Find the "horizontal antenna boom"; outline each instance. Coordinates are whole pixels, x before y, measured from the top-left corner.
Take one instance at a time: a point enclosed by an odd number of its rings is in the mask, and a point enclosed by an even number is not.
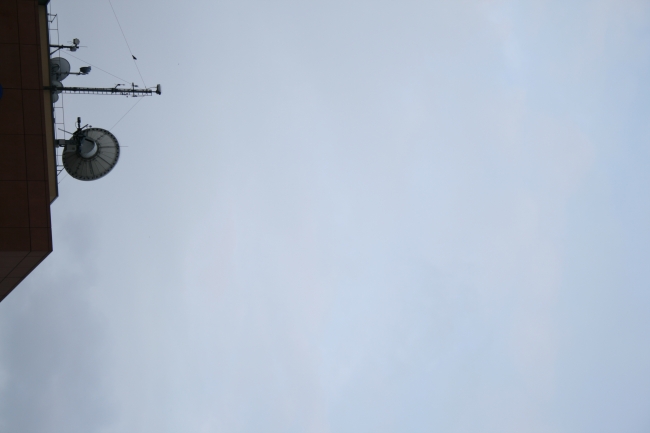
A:
[[[157,85],[156,89],[138,89],[134,87],[130,88],[121,88],[117,87],[111,88],[101,88],[79,87],[49,86],[45,86],[44,89],[56,92],[69,93],[92,94],[106,94],[132,96],[140,95],[144,96],[148,96],[154,93],[161,95],[161,89],[160,85]]]

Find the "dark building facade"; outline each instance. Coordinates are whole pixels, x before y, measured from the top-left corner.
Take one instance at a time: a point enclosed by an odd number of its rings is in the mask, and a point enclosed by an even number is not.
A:
[[[49,57],[47,0],[0,0],[0,83],[2,90],[0,101],[0,302],[52,251],[50,204],[57,196],[56,167],[51,93],[43,88],[49,85]]]

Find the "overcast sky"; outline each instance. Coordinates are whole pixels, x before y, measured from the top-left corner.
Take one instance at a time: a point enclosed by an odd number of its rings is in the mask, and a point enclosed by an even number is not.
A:
[[[68,129],[77,116],[96,127],[111,128],[134,103],[141,102],[112,130],[123,147],[118,165],[106,178],[85,183],[63,175],[52,211],[54,252],[0,305],[0,431],[18,433],[334,432],[627,433],[650,431],[650,195],[650,3],[643,1],[233,1],[174,2],[111,0],[147,86],[161,83],[164,95],[138,99],[109,96],[63,96]],[[52,11],[58,14],[61,42],[79,38],[84,48],[72,54],[127,81],[142,85],[108,1],[51,0]],[[118,79],[95,68],[88,77],[68,77],[64,85],[114,86]],[[65,54],[75,69],[89,64]]]

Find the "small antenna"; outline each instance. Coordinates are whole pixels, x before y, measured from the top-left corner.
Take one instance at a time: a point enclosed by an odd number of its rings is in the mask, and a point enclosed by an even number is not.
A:
[[[91,71],[91,67],[89,66],[83,66],[85,67],[80,67],[80,68],[79,72],[71,72],[68,74],[73,75],[88,75]]]
[[[62,49],[67,49],[72,52],[78,51],[79,47],[80,40],[76,38],[74,38],[72,42],[72,45],[62,45],[50,44],[49,47],[51,48],[55,48],[57,49],[51,52],[50,51],[50,56]]]

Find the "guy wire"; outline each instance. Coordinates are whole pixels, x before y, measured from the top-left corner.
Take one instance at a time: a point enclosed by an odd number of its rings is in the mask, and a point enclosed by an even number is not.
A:
[[[136,61],[136,57],[133,54],[127,39],[124,33],[121,25],[115,11],[113,6],[111,0],[108,0],[110,6],[112,10],[117,22],[122,34],[128,49],[132,57],[132,59],[141,78],[145,88],[147,87],[144,79],[140,71]]]

